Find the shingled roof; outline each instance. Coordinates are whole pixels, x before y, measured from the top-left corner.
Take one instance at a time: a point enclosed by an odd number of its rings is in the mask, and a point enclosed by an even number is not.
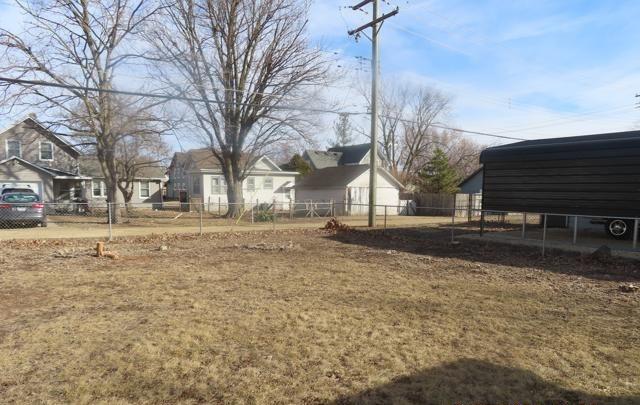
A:
[[[328,167],[333,167],[338,166],[342,154],[341,152],[321,151],[312,150],[308,150],[304,152],[306,158],[311,164],[314,169],[322,169]]]
[[[356,165],[360,163],[370,150],[370,146],[369,142],[364,144],[360,144],[334,147],[328,149],[329,152],[340,153],[340,159],[338,163],[340,165]]]
[[[369,169],[369,165],[348,165],[346,166],[326,167],[326,168],[315,170],[310,173],[297,182],[295,188],[341,188],[346,186]]]
[[[93,156],[81,156],[78,160],[80,168],[80,173],[83,175],[98,178],[104,178],[97,157]],[[156,165],[141,167],[136,178],[153,179],[160,179],[165,178],[166,168],[159,164]]]

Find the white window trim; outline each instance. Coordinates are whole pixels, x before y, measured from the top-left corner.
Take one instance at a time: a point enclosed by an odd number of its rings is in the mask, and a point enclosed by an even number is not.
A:
[[[225,177],[220,175],[215,175],[211,177],[211,194],[214,195],[226,195],[227,189],[227,185]],[[217,189],[214,185],[214,180],[218,181]]]
[[[246,178],[247,184],[247,188],[246,186],[247,191],[255,192],[257,189],[256,184],[256,180],[255,182],[256,177],[254,176],[249,176]],[[250,184],[249,180],[252,180],[252,185],[250,188],[249,182]]]
[[[98,180],[91,180],[91,196],[94,198],[106,198],[106,185],[104,181]],[[95,182],[99,182],[100,190],[100,195],[95,195],[94,190],[94,184]]]
[[[274,178],[270,176],[264,176],[263,179],[263,187],[261,187],[265,190],[268,190],[273,191],[274,185]],[[271,183],[271,187],[267,189],[266,186],[266,180],[269,179],[270,179]]]
[[[53,142],[47,141],[41,141],[40,140],[38,150],[39,148],[39,160],[42,161],[50,161],[48,162],[54,161],[54,146]],[[51,159],[43,159],[42,156],[42,145],[43,143],[47,143],[51,145]]]
[[[22,158],[22,145],[19,139],[10,138],[5,140],[5,154],[7,159],[11,158],[12,156],[16,156],[20,158]],[[8,145],[9,141],[16,141],[18,142],[19,150],[19,154],[17,155],[9,155],[9,149]]]
[[[148,180],[146,181],[139,180],[138,183],[139,198],[142,199],[147,199],[151,197],[151,181]],[[142,183],[146,183],[144,182],[148,183],[148,194],[147,196],[143,196],[142,193]]]

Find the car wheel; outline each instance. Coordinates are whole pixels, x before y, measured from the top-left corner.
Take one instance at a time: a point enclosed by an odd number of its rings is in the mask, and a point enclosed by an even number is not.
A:
[[[609,235],[616,239],[628,239],[633,232],[633,226],[630,222],[620,219],[611,219],[606,224],[606,230]]]

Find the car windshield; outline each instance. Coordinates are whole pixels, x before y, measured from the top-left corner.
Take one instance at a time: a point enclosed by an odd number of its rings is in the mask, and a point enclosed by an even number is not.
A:
[[[7,194],[3,196],[2,201],[9,203],[31,203],[39,201],[39,196],[35,194],[19,194]]]

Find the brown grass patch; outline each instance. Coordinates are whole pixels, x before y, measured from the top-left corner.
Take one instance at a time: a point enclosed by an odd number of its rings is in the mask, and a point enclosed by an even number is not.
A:
[[[605,265],[567,256],[544,260],[523,248],[485,246],[466,242],[454,247],[424,234],[409,235],[400,231],[369,236],[357,231],[332,236],[318,231],[286,231],[274,233],[211,234],[201,238],[187,236],[143,237],[119,240],[108,247],[119,254],[119,261],[92,257],[94,244],[89,241],[0,243],[0,398],[7,402],[152,403],[528,403],[557,402],[638,403],[640,399],[640,294],[625,294],[616,290],[621,280],[638,278],[636,263],[618,261]],[[295,249],[245,249],[262,242]],[[160,245],[168,245],[168,251],[157,251]]]

